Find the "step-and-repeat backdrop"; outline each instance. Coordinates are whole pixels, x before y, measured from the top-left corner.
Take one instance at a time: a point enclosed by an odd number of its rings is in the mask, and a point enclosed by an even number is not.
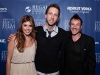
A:
[[[60,6],[61,10],[61,13],[59,22],[58,26],[62,28],[67,31],[68,29],[69,31],[69,21],[72,16],[76,13],[78,13],[81,18],[82,18],[83,22],[83,27],[82,32],[93,37],[95,40],[95,47],[96,63],[96,71],[95,75],[100,75],[100,0],[0,0],[0,75],[5,75],[6,73],[6,62],[7,52],[8,36],[13,33],[16,33],[18,26],[19,21],[22,16],[27,14],[32,15],[35,21],[36,26],[40,26],[40,25],[45,23],[45,19],[44,14],[45,16],[45,11],[48,5],[52,3],[56,3]]]

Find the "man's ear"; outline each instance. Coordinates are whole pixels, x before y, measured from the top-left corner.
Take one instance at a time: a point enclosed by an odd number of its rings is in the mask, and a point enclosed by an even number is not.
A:
[[[56,20],[59,21],[59,18]]]
[[[82,30],[82,26],[81,24],[81,28]]]

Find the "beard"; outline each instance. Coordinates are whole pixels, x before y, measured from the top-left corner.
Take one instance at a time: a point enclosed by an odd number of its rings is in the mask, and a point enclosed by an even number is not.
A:
[[[74,36],[80,33],[81,32],[78,32],[74,34],[72,32],[72,36],[73,34]]]
[[[46,23],[50,26],[55,26],[56,24],[56,22],[52,24],[50,24],[46,19]]]

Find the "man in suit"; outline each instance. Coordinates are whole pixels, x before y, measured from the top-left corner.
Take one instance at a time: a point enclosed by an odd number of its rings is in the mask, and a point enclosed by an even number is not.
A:
[[[95,46],[94,40],[93,38],[89,36],[82,33],[81,34],[82,24],[82,19],[77,15],[79,14],[75,14],[70,20],[69,25],[70,23],[70,27],[71,35],[67,40],[66,44],[64,48],[63,55],[64,59],[63,63],[64,61],[63,66],[65,66],[61,69],[63,69],[63,71],[62,75],[94,75],[95,73],[96,60],[95,59],[95,49],[94,44]]]

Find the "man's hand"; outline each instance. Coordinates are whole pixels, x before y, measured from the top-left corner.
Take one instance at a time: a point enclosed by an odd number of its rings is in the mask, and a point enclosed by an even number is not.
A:
[[[44,24],[40,25],[42,26],[46,25]]]
[[[10,34],[8,38],[8,42],[12,40],[15,36],[17,34]]]

